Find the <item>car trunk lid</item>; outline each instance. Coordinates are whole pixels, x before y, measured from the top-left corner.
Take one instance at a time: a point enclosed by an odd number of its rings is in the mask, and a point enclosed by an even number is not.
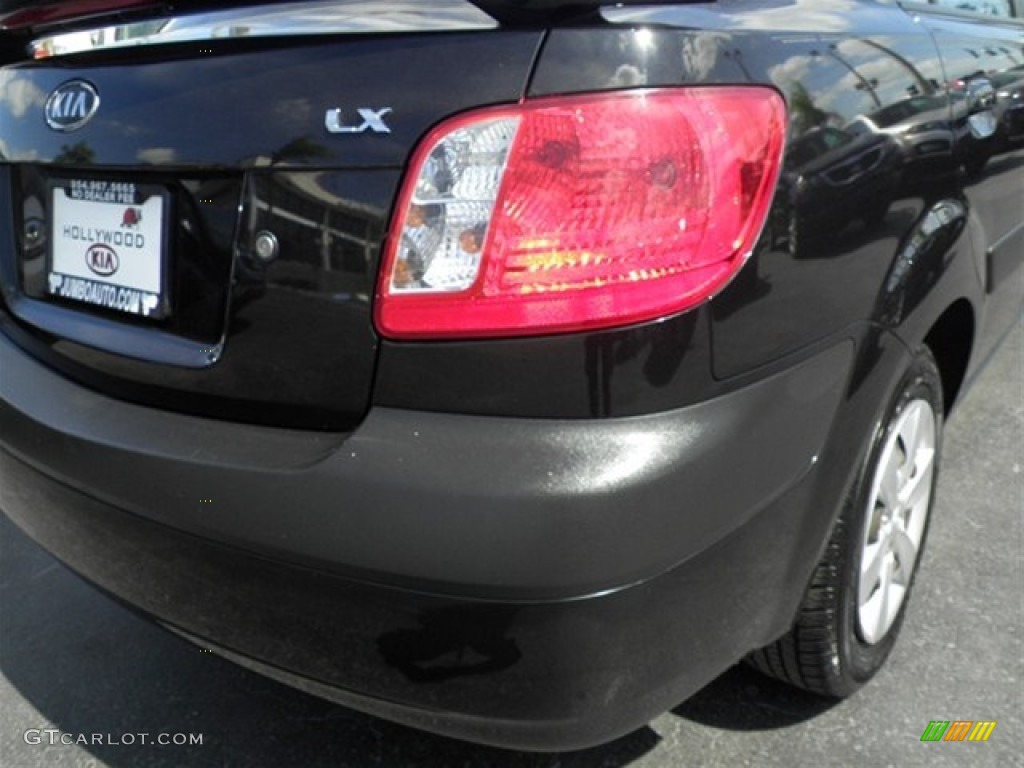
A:
[[[244,421],[335,430],[352,428],[368,408],[378,341],[370,317],[380,249],[403,168],[419,137],[444,117],[478,105],[521,99],[541,39],[540,32],[495,30],[466,32],[227,39],[101,50],[19,63],[0,69],[0,225],[14,236],[0,243],[0,271],[9,318],[0,318],[9,334],[70,377],[124,399],[194,413]],[[116,251],[137,234],[160,241],[149,287],[128,281],[128,286],[156,295],[162,311],[149,316],[100,301],[114,266],[115,257],[94,247],[98,238],[123,264],[130,254]],[[78,117],[75,98],[61,95],[67,83],[84,83],[97,94],[99,107],[72,132],[47,124],[47,118]],[[77,238],[82,254],[68,250]]]

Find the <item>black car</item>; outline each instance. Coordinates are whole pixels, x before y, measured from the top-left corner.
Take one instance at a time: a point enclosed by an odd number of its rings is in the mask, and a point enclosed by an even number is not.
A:
[[[847,0],[732,0],[644,4],[549,0],[314,0],[286,3],[125,0],[0,3],[0,507],[20,528],[83,577],[187,638],[251,668],[356,709],[469,740],[529,749],[569,749],[611,740],[677,704],[740,659],[814,693],[845,697],[873,677],[894,645],[927,534],[946,416],[1020,310],[1024,230],[1023,146],[996,141],[1000,104],[992,83],[1024,62],[1024,26],[1015,1],[987,3],[985,15],[938,5]]]

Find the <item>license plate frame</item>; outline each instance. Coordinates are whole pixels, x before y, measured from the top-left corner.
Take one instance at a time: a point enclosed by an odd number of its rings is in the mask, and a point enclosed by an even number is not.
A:
[[[69,302],[82,309],[104,309],[119,316],[148,321],[165,320],[171,315],[169,238],[171,215],[171,195],[167,188],[159,184],[139,183],[130,180],[63,177],[48,180],[47,193],[50,209],[46,256],[46,292],[49,297]]]

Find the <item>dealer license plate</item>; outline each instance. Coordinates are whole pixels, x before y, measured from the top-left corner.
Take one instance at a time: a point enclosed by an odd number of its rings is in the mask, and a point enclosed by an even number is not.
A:
[[[166,292],[166,217],[169,209],[164,188],[125,182],[86,180],[62,180],[51,183],[51,226],[49,242],[48,291],[53,296],[141,317],[155,319],[167,316],[169,304]]]

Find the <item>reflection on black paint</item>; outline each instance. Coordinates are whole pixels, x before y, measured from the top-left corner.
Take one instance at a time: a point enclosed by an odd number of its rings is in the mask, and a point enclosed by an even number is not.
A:
[[[996,153],[1010,152],[1015,146],[1024,141],[1024,63],[1004,72],[991,75],[990,79],[996,91],[996,102],[995,113],[997,124],[995,141]]]
[[[883,220],[899,190],[902,177],[903,159],[897,142],[886,133],[856,132],[821,124],[791,143],[786,154],[780,186],[791,206],[785,225],[790,253],[796,257],[811,258],[830,254],[828,250],[820,247],[825,241],[832,240],[850,224],[859,220],[867,227],[873,227]]]
[[[86,142],[82,141],[69,145],[62,145],[60,152],[54,158],[54,164],[75,165],[93,165],[96,154],[92,147]]]
[[[764,297],[771,293],[773,287],[770,279],[764,275],[761,266],[762,259],[778,247],[779,239],[786,243],[785,234],[780,234],[768,223],[748,261],[729,285],[734,290],[724,293],[715,300],[715,318],[724,319],[750,302]],[[744,301],[735,301],[736,296],[742,296]]]
[[[660,388],[670,384],[681,363],[694,333],[694,322],[663,322],[650,327],[624,331],[617,334],[592,334],[585,341],[585,371],[588,383],[590,414],[596,417],[612,416],[613,410],[612,379],[616,368],[628,361],[637,358],[647,350],[647,356],[642,368],[643,377],[652,386]]]
[[[271,165],[308,162],[331,157],[333,153],[329,147],[307,136],[303,136],[287,143],[271,155]]]
[[[966,206],[956,199],[944,199],[927,209],[919,218],[914,227],[904,239],[883,285],[875,315],[883,324],[895,327],[918,306],[937,282],[952,259],[951,247],[966,227]]]
[[[418,620],[421,628],[396,630],[380,636],[377,641],[378,649],[388,664],[398,669],[412,682],[437,682],[459,677],[484,674],[509,668],[519,661],[522,655],[515,640],[505,636],[518,612],[517,608],[502,605],[456,606],[426,611]]]

